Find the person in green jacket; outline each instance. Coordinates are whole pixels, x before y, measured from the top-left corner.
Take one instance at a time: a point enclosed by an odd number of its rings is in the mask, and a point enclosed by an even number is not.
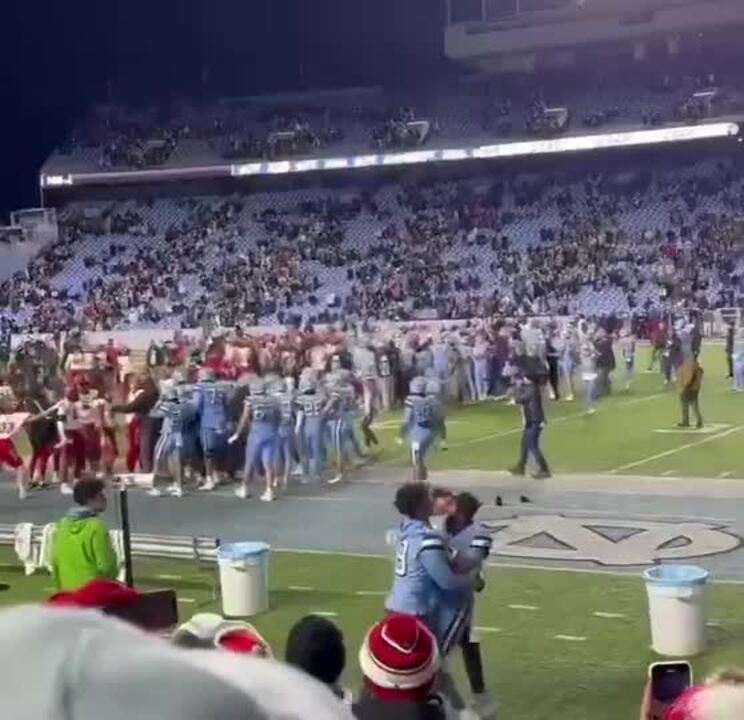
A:
[[[95,578],[116,579],[118,572],[118,561],[106,526],[99,516],[107,507],[104,482],[96,478],[81,478],[74,486],[73,496],[76,506],[57,522],[52,544],[52,573],[58,590],[63,591],[77,590]]]

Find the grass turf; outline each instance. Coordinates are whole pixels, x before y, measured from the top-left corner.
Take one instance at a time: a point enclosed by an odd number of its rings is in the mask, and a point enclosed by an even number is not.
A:
[[[543,449],[555,473],[623,472],[635,475],[678,475],[708,477],[725,476],[744,477],[744,455],[740,452],[741,436],[738,427],[744,430],[744,394],[732,393],[730,380],[726,379],[723,345],[709,345],[702,350],[701,361],[705,371],[701,407],[706,423],[721,425],[712,433],[678,432],[674,427],[680,418],[678,393],[674,385],[665,387],[659,371],[646,373],[650,349],[642,348],[637,357],[637,374],[631,391],[624,392],[620,368],[616,373],[615,390],[611,397],[600,400],[598,413],[586,416],[580,398],[573,402],[545,401],[549,423],[543,434]],[[515,463],[521,423],[518,408],[501,403],[486,402],[478,405],[453,406],[447,411],[449,450],[430,453],[427,461],[431,469],[505,469]],[[379,461],[382,465],[407,465],[407,450],[394,444],[400,414],[390,413],[380,424],[381,446]],[[662,434],[655,430],[672,430]]]
[[[649,647],[645,596],[641,579],[629,577],[492,568],[487,572],[487,588],[480,597],[477,614],[488,684],[503,703],[504,712],[513,720],[571,720],[600,717],[611,720],[635,716],[648,663],[655,659]],[[390,584],[391,564],[386,559],[276,552],[271,559],[271,610],[253,620],[280,657],[289,628],[300,617],[310,612],[336,613],[334,619],[344,631],[348,653],[346,684],[355,689],[360,681],[356,654],[367,628],[382,615],[383,596]],[[744,599],[744,588],[732,585],[714,585],[709,588],[709,617],[715,620],[709,652],[694,661],[695,675],[701,678],[715,667],[741,662],[741,642],[744,632],[739,610]],[[188,563],[136,560],[135,573],[140,587],[176,587],[181,616],[184,620],[196,612],[213,609],[208,574]],[[0,578],[11,587],[0,594],[0,605],[37,602],[51,592],[49,577],[42,574],[27,577],[12,563],[11,552],[3,548],[0,552]],[[459,658],[453,661],[462,689],[466,688]],[[623,617],[604,618],[596,616],[596,612],[616,614]],[[556,635],[570,636],[584,640],[560,640]],[[533,606],[534,610],[509,606]]]

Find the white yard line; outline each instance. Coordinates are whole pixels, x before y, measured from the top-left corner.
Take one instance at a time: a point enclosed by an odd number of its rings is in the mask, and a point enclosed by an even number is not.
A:
[[[307,592],[314,591],[314,587],[306,586],[293,585],[288,588],[291,591],[303,592]]]
[[[522,426],[514,429],[486,435],[456,443],[450,444],[449,448],[458,448],[480,443],[489,440],[518,434],[522,432]],[[639,404],[667,395],[668,393],[663,392],[619,402],[612,407],[612,411]],[[553,419],[549,419],[549,426],[587,416],[586,410],[566,415]]]
[[[181,580],[182,576],[181,575],[169,574],[156,574],[158,575],[154,575],[155,579],[166,580]]]
[[[507,607],[515,610],[536,611],[540,610],[538,606],[528,605],[516,604],[512,604]]]
[[[613,469],[609,473],[615,473],[634,468],[647,463],[660,459],[671,456],[684,451],[716,440],[741,431],[743,426],[737,426],[713,435],[709,435],[697,441],[684,444],[663,452],[652,455],[637,461],[631,462]]]
[[[338,613],[330,611],[310,611],[309,614],[318,616],[322,617],[333,618],[338,617]]]
[[[727,478],[733,475],[733,471],[726,471],[721,473],[717,476],[717,477],[721,479]]]
[[[623,613],[616,613],[597,611],[593,613],[594,616],[607,619],[619,619],[627,617]]]
[[[178,602],[186,604],[194,604],[196,603],[196,599],[192,598],[184,597],[179,597],[177,598]]]
[[[501,632],[501,628],[480,626],[476,626],[472,628],[474,631],[484,633],[497,633]]]
[[[389,593],[386,591],[355,591],[354,595],[361,596],[385,596]]]
[[[675,471],[676,470],[667,470],[660,474],[664,477],[666,477],[674,475]]]
[[[579,636],[558,634],[554,636],[554,639],[572,642],[582,642],[587,640],[587,637],[583,636]]]

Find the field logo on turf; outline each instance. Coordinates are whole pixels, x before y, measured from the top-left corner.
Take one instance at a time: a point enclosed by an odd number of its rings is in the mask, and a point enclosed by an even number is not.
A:
[[[560,515],[528,515],[490,521],[484,519],[483,524],[493,535],[493,554],[508,557],[539,560],[590,562],[605,566],[631,566],[652,564],[658,561],[706,556],[729,552],[739,547],[742,540],[722,527],[699,522],[656,522],[644,520],[616,520],[568,517]]]

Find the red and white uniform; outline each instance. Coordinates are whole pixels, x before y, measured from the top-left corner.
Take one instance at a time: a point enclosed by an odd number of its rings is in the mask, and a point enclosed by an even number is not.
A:
[[[103,422],[103,402],[98,396],[97,391],[91,390],[87,392],[81,392],[79,400],[75,405],[75,410],[84,444],[84,457],[89,462],[100,462],[102,444],[101,429]]]
[[[16,469],[23,465],[23,461],[16,449],[12,438],[21,428],[29,413],[12,413],[0,415],[0,465],[7,466]]]
[[[56,411],[56,421],[62,425],[65,440],[64,451],[65,462],[68,468],[72,467],[76,477],[80,475],[85,467],[85,445],[80,424],[77,417],[77,401],[65,398],[58,403]]]

